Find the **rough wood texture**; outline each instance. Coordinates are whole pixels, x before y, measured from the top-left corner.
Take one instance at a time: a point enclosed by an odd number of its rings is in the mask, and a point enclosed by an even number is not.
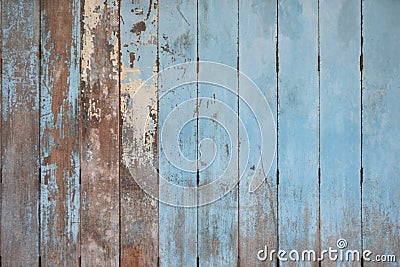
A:
[[[337,1],[333,2],[324,0],[320,2],[320,143],[320,160],[321,170],[320,205],[321,245],[323,249],[330,247],[337,247],[336,243],[338,239],[344,238],[348,244],[348,249],[354,249],[361,250],[361,195],[360,180],[361,158],[361,105],[360,72],[359,61],[361,49],[361,18],[360,1]],[[330,266],[336,266],[335,262],[327,262],[323,263]],[[357,263],[351,262],[348,266],[357,266]]]
[[[39,6],[39,0],[26,2],[22,1],[2,1],[2,122],[1,134],[2,142],[2,195],[1,240],[2,265],[7,266],[15,265],[24,266],[33,266],[38,264],[39,254],[39,217],[38,213],[39,207],[39,119]]]
[[[80,128],[81,135],[81,260],[83,266],[119,266],[119,260],[119,125],[119,42],[118,38],[119,24],[119,9],[117,1],[109,1],[91,0],[85,2],[83,8],[83,23],[82,74],[82,124]]]
[[[41,169],[41,201],[40,205],[41,239],[41,257],[43,266],[55,265],[60,266],[79,265],[79,208],[80,204],[79,173],[80,169],[78,125],[78,101],[80,80],[80,1],[71,0],[58,3],[46,1],[42,1],[41,8],[42,21],[41,32],[41,49],[42,53],[41,64],[41,120],[40,137]],[[60,20],[53,20],[56,16]]]
[[[399,262],[400,242],[399,238],[400,234],[400,193],[398,188],[400,168],[399,164],[400,152],[399,134],[400,128],[400,107],[399,103],[400,95],[400,49],[400,28],[395,25],[400,25],[400,1],[378,1],[364,0],[362,8],[363,20],[362,32],[364,41],[363,46],[363,118],[362,155],[364,175],[362,188],[363,234],[363,248],[373,251],[372,260],[377,254],[396,255]],[[367,266],[376,266],[377,263],[364,261]],[[398,263],[385,263],[385,266],[398,266]]]
[[[199,113],[208,114],[212,119],[200,119],[198,124],[199,146],[204,138],[210,138],[216,146],[215,150],[210,146],[202,148],[202,153],[208,157],[215,155],[215,160],[205,169],[199,172],[199,186],[204,185],[216,180],[221,174],[230,179],[238,180],[238,116],[228,118],[223,110],[217,109],[218,101],[221,101],[237,113],[238,109],[237,79],[232,82],[236,88],[231,88],[236,93],[231,93],[217,86],[199,83],[198,88],[198,97],[208,97],[209,99],[199,102]],[[198,254],[200,266],[236,266],[238,257],[238,188],[237,186],[222,198],[210,204],[198,208],[198,237],[199,247]],[[238,1],[222,0],[207,0],[199,1],[198,32],[199,59],[203,61],[214,61],[237,68],[238,50]],[[231,77],[226,77],[226,73],[221,72],[213,74],[223,80],[233,79]],[[220,190],[224,190],[223,184],[217,182],[214,186]],[[200,201],[206,197],[209,192],[199,194]],[[199,76],[208,69],[199,68]],[[200,161],[198,166],[205,167],[205,163]],[[230,128],[234,132],[226,132]],[[232,167],[225,169],[230,163]],[[215,112],[209,112],[215,108]]]
[[[197,22],[196,13],[197,5],[196,0],[175,0],[173,1],[160,1],[159,14],[159,53],[160,71],[170,66],[181,63],[196,60],[197,52],[196,42],[197,38],[197,32],[196,28]],[[189,208],[175,207],[159,202],[159,242],[160,266],[196,266],[197,256],[197,215],[196,208]],[[170,111],[174,110],[176,106],[187,100],[196,99],[196,85],[192,84],[180,87],[167,92],[170,88],[165,87],[162,80],[159,83],[159,137],[163,129],[163,125]],[[160,176],[177,185],[184,186],[196,186],[196,173],[190,173],[183,169],[176,168],[168,160],[160,147],[165,144],[159,143],[159,160]],[[174,120],[169,127],[183,128],[176,144],[176,137],[169,138],[174,146],[181,149],[184,155],[192,159],[196,159],[197,135],[197,124],[179,125],[179,120]],[[175,196],[176,192],[165,191],[160,177],[160,197],[167,195]],[[184,201],[187,196],[177,195],[178,201]],[[184,79],[184,72],[178,70]],[[196,110],[195,105],[192,110]]]
[[[263,159],[261,169],[255,170],[253,166],[247,166],[245,175],[240,182],[239,201],[239,248],[240,266],[264,266],[272,263],[264,262],[257,260],[257,252],[267,246],[269,250],[277,249],[277,188],[276,177],[277,169],[276,158],[268,174],[268,163]],[[276,100],[277,96],[276,79],[276,48],[277,26],[277,0],[251,0],[239,0],[239,70],[250,77],[257,85],[265,96],[276,119]],[[242,139],[246,133],[253,148],[250,154],[250,161],[255,162],[260,157],[258,131],[260,122],[256,121],[250,124],[254,118],[253,112],[257,112],[258,117],[262,120],[269,115],[267,110],[261,110],[255,105],[250,111],[242,100],[239,104],[240,117],[249,125],[244,133],[239,132]],[[261,176],[264,182],[253,194],[248,191],[252,175]],[[239,95],[244,90],[248,90],[239,79]],[[265,25],[262,27],[255,27],[255,25]],[[239,173],[243,172],[240,168]]]
[[[123,0],[121,4],[121,15],[120,19],[121,31],[121,93],[122,139],[121,148],[122,152],[121,167],[121,266],[156,266],[158,258],[158,204],[157,200],[146,194],[133,178],[137,176],[145,176],[153,181],[156,186],[158,177],[155,170],[158,168],[157,139],[157,84],[153,82],[145,84],[146,80],[157,72],[157,50],[158,10],[157,1],[150,0],[138,2],[133,2],[129,0]],[[151,127],[145,138],[143,130],[145,125],[140,122],[146,117]],[[146,143],[144,147],[138,143]],[[146,138],[145,142],[138,140]]]
[[[279,55],[279,104],[278,115],[279,125],[278,140],[279,146],[278,150],[279,180],[279,247],[283,249],[296,249],[300,251],[313,248],[318,249],[319,245],[318,212],[319,208],[318,197],[318,74],[317,64],[318,52],[318,1],[296,0],[298,1],[279,1],[278,7]],[[287,264],[294,266],[294,262]]]

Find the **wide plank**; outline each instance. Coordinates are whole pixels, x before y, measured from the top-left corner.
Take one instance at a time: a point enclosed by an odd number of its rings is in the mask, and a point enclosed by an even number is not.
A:
[[[158,197],[157,189],[154,196],[148,195],[138,184],[136,180],[145,177],[157,188],[158,182],[157,170],[158,166],[157,141],[157,85],[156,80],[152,80],[148,83],[145,81],[157,72],[158,24],[158,4],[156,0],[138,1],[122,0],[121,5],[120,25],[121,31],[121,154],[121,226],[121,266],[156,266],[158,259],[158,200],[152,197]]]
[[[388,0],[379,1],[363,0],[362,5],[362,15],[363,19],[362,30],[363,41],[362,108],[362,157],[363,173],[362,196],[362,231],[363,249],[369,249],[373,254],[369,257],[371,261],[377,260],[376,255],[396,255],[398,260],[400,248],[400,193],[398,188],[400,168],[399,164],[400,154],[399,132],[400,128],[400,106],[398,101],[400,97],[400,30],[398,26],[400,22],[400,2]],[[380,263],[367,261],[369,259],[364,259],[365,266],[375,266]],[[384,266],[399,266],[393,262],[386,262]],[[391,260],[387,256],[385,260]]]
[[[208,77],[215,78],[222,83],[227,83],[231,85],[228,89],[218,86],[199,82],[198,86],[199,108],[198,133],[199,159],[199,178],[198,185],[201,187],[215,182],[210,189],[199,191],[199,203],[203,204],[213,200],[212,190],[227,194],[215,201],[198,208],[198,234],[199,250],[198,254],[200,266],[236,266],[238,262],[238,185],[231,189],[224,186],[230,181],[237,183],[239,178],[238,169],[239,165],[238,158],[238,80],[236,76],[223,71],[209,72],[212,70],[200,63],[199,72],[199,77]],[[238,63],[238,2],[226,0],[207,0],[199,2],[198,19],[198,44],[199,50],[198,55],[200,61],[211,61],[227,65],[236,70]],[[233,113],[228,113],[224,107],[230,108]]]
[[[80,79],[80,1],[73,0],[58,2],[41,1],[41,48],[42,54],[41,61],[40,126],[41,190],[40,194],[41,252],[41,265],[46,266],[54,265],[58,266],[79,265],[80,187],[79,183],[80,175],[79,140],[78,127],[78,113],[79,107],[78,102]]]
[[[195,187],[197,179],[196,172],[191,172],[180,165],[174,166],[173,163],[183,155],[191,160],[195,160],[197,155],[197,124],[193,121],[185,126],[179,119],[180,114],[176,117],[169,117],[169,113],[175,110],[177,106],[188,100],[196,100],[196,83],[189,84],[175,88],[169,88],[168,83],[175,77],[184,80],[186,76],[185,68],[178,68],[169,75],[159,77],[158,91],[159,107],[159,121],[158,125],[159,147],[159,167],[160,179],[159,190],[160,199],[171,200],[169,204],[162,200],[159,204],[159,248],[160,266],[196,266],[197,256],[197,212],[196,207],[188,208],[183,204],[194,199],[179,190],[180,186],[185,187]],[[172,0],[170,1],[160,1],[159,14],[159,33],[158,37],[159,55],[159,71],[162,72],[169,67],[179,64],[196,60],[197,54],[197,1]],[[165,153],[164,147],[173,147],[173,157],[169,159]],[[178,136],[172,136],[168,129],[181,129]],[[196,114],[196,104],[192,104],[186,112]],[[168,191],[166,186],[169,182],[177,186]],[[168,118],[176,118],[169,121]],[[161,139],[164,135],[165,141]]]
[[[322,0],[320,4],[320,136],[320,166],[321,170],[320,199],[321,248],[326,250],[330,247],[337,248],[337,241],[343,239],[347,241],[346,249],[361,250],[361,193],[360,180],[361,158],[361,92],[360,81],[361,75],[359,62],[361,51],[361,1],[333,1]],[[347,266],[360,266],[360,261],[348,261]],[[325,259],[324,265],[331,266],[336,266],[336,262]]]
[[[278,196],[279,210],[278,220],[279,234],[279,248],[287,250],[297,249],[299,251],[314,249],[319,250],[319,190],[318,177],[319,151],[318,118],[319,114],[318,71],[317,67],[318,51],[318,1],[302,0],[291,1],[285,0],[278,3],[278,47],[279,53],[278,114],[278,150],[279,184]],[[282,265],[297,266],[298,263],[281,261]]]
[[[83,2],[83,35],[81,57],[81,84],[82,88],[81,97],[82,106],[80,131],[81,137],[80,147],[81,155],[81,262],[83,266],[119,266],[120,251],[119,210],[120,185],[119,176],[119,40],[119,2],[111,0],[107,1],[92,0]]]
[[[240,266],[263,266],[267,263],[276,266],[276,258],[272,264],[268,258],[266,263],[258,259],[258,252],[266,247],[270,250],[277,249],[277,182],[276,177],[277,171],[276,156],[271,164],[267,159],[267,155],[263,155],[260,150],[261,144],[267,148],[266,140],[276,140],[276,130],[272,129],[271,131],[275,136],[269,136],[270,131],[260,131],[260,125],[271,116],[276,120],[277,87],[276,56],[277,20],[277,1],[254,0],[250,1],[240,0],[239,5],[239,71],[250,77],[258,87],[258,90],[269,104],[272,115],[261,99],[252,106],[248,106],[249,102],[241,99],[239,106],[240,117],[246,124],[245,132],[239,132],[241,140],[248,138],[251,148],[249,162],[245,169],[239,168],[240,173],[244,172],[239,185],[239,254]],[[246,86],[245,77],[239,76],[239,95],[254,97],[259,92],[253,92],[254,88]],[[249,192],[253,179],[263,181],[260,187],[253,192]],[[243,149],[240,149],[240,157],[244,158]],[[240,148],[246,144],[242,140]],[[257,27],[255,30],[254,25],[264,25]],[[276,144],[272,149],[276,151]],[[264,252],[260,258],[265,256]]]
[[[2,186],[1,233],[1,264],[5,266],[33,266],[39,264],[39,142],[39,73],[40,65],[39,58],[40,0],[27,1],[2,1],[2,11],[1,15],[2,25],[2,99],[1,122]]]

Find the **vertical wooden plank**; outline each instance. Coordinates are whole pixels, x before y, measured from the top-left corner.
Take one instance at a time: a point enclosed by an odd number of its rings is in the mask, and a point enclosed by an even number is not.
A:
[[[361,49],[361,17],[360,2],[346,0],[333,2],[325,0],[320,0],[320,144],[320,163],[321,169],[320,204],[321,246],[324,250],[330,247],[336,248],[337,239],[345,239],[348,244],[347,249],[361,250],[361,199],[360,180],[361,158],[361,98],[359,61]],[[335,262],[326,261],[324,264],[337,266]],[[355,262],[348,262],[352,266],[359,264]]]
[[[277,249],[277,185],[276,180],[277,166],[275,158],[269,173],[267,164],[263,162],[261,169],[256,170],[251,166],[247,166],[246,172],[239,185],[239,248],[240,266],[265,266],[265,263],[257,260],[257,252],[267,246],[269,250]],[[277,0],[255,0],[249,1],[239,0],[239,69],[256,83],[268,101],[276,119],[276,48],[277,26]],[[239,106],[240,119],[248,123],[254,120],[254,115],[241,100]],[[259,122],[248,125],[245,133],[239,133],[241,137],[246,133],[250,142],[256,142]],[[248,191],[252,175],[261,176],[265,182],[253,194]],[[251,160],[257,160],[261,151],[253,149],[250,153]],[[243,83],[239,78],[239,93],[249,88],[242,87]],[[263,110],[259,113],[267,116],[268,110]],[[258,111],[256,106],[251,109]],[[259,146],[259,141],[255,148]],[[243,172],[239,168],[239,173]]]
[[[279,248],[284,249],[295,249],[299,251],[319,248],[318,215],[318,86],[317,58],[318,54],[318,5],[317,1],[302,0],[292,1],[285,0],[278,3],[279,47],[279,103],[278,118],[279,122],[278,137],[279,149],[278,153],[279,177]]]
[[[1,239],[2,265],[9,266],[13,265],[26,266],[33,266],[38,264],[39,250],[39,162],[39,47],[40,0],[33,1],[2,1],[2,113],[1,129],[2,147],[2,206]]]
[[[207,158],[215,154],[215,160],[204,170],[205,162],[199,162],[199,176],[199,186],[206,185],[217,179],[221,174],[230,179],[238,179],[238,167],[225,169],[228,165],[238,166],[238,141],[232,141],[238,139],[238,132],[227,132],[226,129],[238,129],[238,117],[227,118],[223,110],[219,110],[217,106],[220,101],[229,107],[236,113],[238,112],[237,79],[231,82],[237,88],[230,88],[235,91],[232,93],[219,87],[207,84],[199,83],[198,88],[198,98],[209,98],[199,101],[199,113],[209,114],[211,119],[199,119],[198,126],[198,145],[209,137],[214,143],[215,149],[211,146],[205,146],[200,153]],[[198,230],[199,250],[198,254],[200,266],[236,266],[238,257],[238,188],[237,186],[222,198],[210,204],[198,208]],[[224,64],[236,68],[238,63],[238,2],[225,0],[207,0],[199,1],[198,32],[199,59],[203,61],[212,61]],[[232,79],[232,77],[227,77],[225,72],[212,74],[222,80]],[[198,198],[201,202],[208,197],[206,192],[201,191]],[[199,77],[209,69],[200,67]],[[221,186],[218,190],[225,190],[217,181],[216,186]]]
[[[146,176],[150,179],[157,181],[158,177],[155,171],[158,163],[157,148],[157,83],[145,84],[146,80],[157,72],[157,55],[158,5],[156,0],[140,1],[122,0],[121,5],[121,15],[120,19],[121,29],[121,105],[122,127],[122,141],[121,145],[122,153],[121,178],[121,266],[156,266],[158,257],[158,202],[142,190],[134,180],[135,176]],[[144,126],[140,121],[147,117],[153,127],[147,135],[148,139],[146,147],[140,146],[138,140],[144,138],[143,131]]]
[[[363,22],[362,27],[363,41],[363,110],[362,155],[364,175],[362,190],[363,201],[362,205],[363,213],[363,248],[373,252],[372,259],[378,254],[395,255],[400,252],[400,193],[398,189],[398,175],[400,171],[399,163],[400,153],[400,146],[398,137],[400,129],[400,107],[398,101],[400,97],[400,49],[400,33],[399,22],[400,2],[387,0],[383,1],[376,1],[364,0],[362,6]],[[398,266],[398,263],[388,263],[384,266]],[[374,266],[378,263],[365,261],[370,266]]]
[[[1,233],[2,213],[2,162],[2,134],[2,101],[2,72],[2,60],[3,56],[2,52],[3,44],[2,39],[3,41],[2,26],[2,1],[0,1],[0,61],[0,112],[0,162],[0,212],[0,256],[2,255],[1,242]],[[1,263],[1,258],[0,260],[0,265]]]
[[[80,170],[78,124],[78,100],[80,80],[80,0],[71,0],[60,3],[41,1],[41,49],[42,53],[41,64],[41,120],[40,137],[41,175],[41,257],[43,266],[54,265],[79,265],[79,208],[80,204],[79,175]]]
[[[82,96],[81,157],[81,259],[83,266],[119,266],[119,260],[119,65],[119,7],[117,1],[87,0],[83,5],[83,46],[81,55],[82,73]]]
[[[164,153],[162,146],[173,145],[181,150],[184,155],[191,159],[196,159],[197,154],[197,124],[192,122],[185,126],[179,124],[179,120],[174,120],[170,123],[177,125],[164,125],[169,113],[175,109],[178,105],[188,100],[196,99],[196,84],[191,84],[175,88],[169,88],[164,84],[165,80],[159,80],[159,137],[165,128],[172,127],[182,128],[179,137],[171,137],[165,132],[171,144],[159,144],[160,198],[176,195],[176,203],[184,203],[187,196],[171,191],[164,190],[162,177],[166,180],[176,185],[192,187],[196,186],[196,172],[189,172],[185,169],[173,166]],[[159,18],[159,53],[160,71],[177,64],[196,60],[197,52],[196,42],[197,38],[197,4],[195,0],[175,0],[171,1],[160,1]],[[196,266],[197,246],[197,213],[196,208],[177,207],[159,202],[159,242],[160,266]],[[184,75],[182,69],[178,69],[177,73]],[[196,110],[195,104],[192,111]],[[179,150],[174,156],[178,156]],[[176,145],[176,138],[179,139]]]

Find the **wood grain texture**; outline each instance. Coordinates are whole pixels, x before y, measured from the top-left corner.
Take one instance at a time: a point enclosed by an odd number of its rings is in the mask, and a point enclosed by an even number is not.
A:
[[[400,201],[400,193],[398,189],[398,182],[400,150],[399,136],[400,124],[400,106],[398,101],[400,96],[400,67],[399,63],[400,57],[400,30],[398,26],[400,22],[399,12],[400,8],[400,2],[387,0],[378,2],[368,0],[364,0],[362,5],[363,23],[362,33],[364,41],[363,46],[363,108],[362,155],[364,175],[362,191],[363,199],[363,248],[373,251],[372,260],[378,254],[394,255],[400,252]],[[367,266],[376,266],[378,263],[364,261]],[[398,266],[398,263],[385,263],[385,266]]]
[[[38,264],[39,256],[39,193],[39,65],[39,12],[40,2],[36,1],[2,1],[2,122],[1,134],[2,142],[2,191],[1,242],[2,266],[33,266]]]
[[[82,71],[81,75],[82,89],[82,124],[80,128],[81,138],[81,259],[83,266],[119,266],[119,147],[119,39],[119,7],[117,1],[108,1],[92,0],[84,2],[83,11],[83,40],[81,57]]]
[[[277,249],[277,185],[276,181],[277,165],[275,160],[268,174],[268,163],[264,162],[257,171],[253,166],[247,166],[245,173],[239,184],[239,250],[240,266],[254,266],[277,265],[275,260],[273,264],[269,262],[262,262],[257,259],[257,252],[267,246],[269,250]],[[277,99],[276,76],[276,48],[277,26],[277,1],[251,0],[253,1],[239,0],[239,70],[255,82],[266,98],[276,119],[276,105]],[[247,135],[254,148],[250,153],[251,161],[256,161],[260,157],[258,133],[259,122],[255,121],[250,124],[254,118],[253,112],[256,112],[262,121],[268,114],[268,110],[260,110],[255,106],[248,109],[243,101],[239,101],[239,108],[240,118],[249,125],[245,133],[239,132],[241,139]],[[252,175],[261,176],[265,182],[253,193],[248,192]],[[250,90],[243,86],[243,82],[239,78],[239,95],[244,90]],[[262,28],[256,25],[263,25]],[[243,169],[239,169],[240,174]]]
[[[177,64],[196,60],[197,54],[196,42],[197,38],[197,13],[197,2],[193,0],[188,1],[182,0],[174,0],[172,1],[160,1],[159,14],[159,53],[160,71]],[[197,256],[197,213],[196,208],[175,207],[164,203],[159,203],[159,246],[160,266],[196,266]],[[196,173],[191,173],[183,169],[173,166],[162,150],[162,145],[169,145],[159,143],[160,197],[176,195],[177,202],[184,202],[188,196],[165,190],[161,177],[176,185],[192,187],[196,185],[197,180]],[[179,87],[174,90],[165,86],[163,80],[159,80],[159,137],[162,133],[168,114],[178,105],[187,100],[196,99],[196,84],[191,84]],[[179,124],[179,120],[174,120],[170,126],[179,129],[183,127],[179,136],[168,138],[176,148],[180,148],[184,156],[194,160],[197,155],[197,126],[194,122],[185,126]],[[185,79],[181,69],[176,71]],[[197,110],[195,105],[192,110]],[[176,145],[176,138],[179,139]],[[168,132],[163,133],[168,136]]]
[[[333,2],[322,0],[320,5],[320,134],[321,145],[320,150],[321,173],[320,202],[321,247],[325,249],[331,247],[336,248],[336,241],[342,238],[348,241],[348,249],[354,249],[361,250],[361,195],[360,180],[361,158],[361,111],[360,64],[359,60],[361,52],[361,3],[357,1],[339,1]],[[325,265],[336,266],[335,262],[325,261]],[[348,266],[356,266],[362,263],[349,262]]]
[[[158,10],[157,1],[148,0],[148,1],[135,2],[124,0],[121,4],[121,15],[120,19],[121,31],[121,98],[122,134],[121,185],[121,266],[156,266],[158,258],[158,202],[142,190],[134,180],[135,176],[144,176],[154,181],[155,186],[158,186],[156,169],[158,168],[157,139],[157,84],[153,82],[146,84],[146,80],[157,72]],[[151,127],[144,138],[143,126],[141,122],[143,118],[147,118]],[[145,147],[141,147],[139,139],[146,138]]]
[[[80,1],[72,0],[60,3],[41,1],[41,49],[42,53],[41,64],[41,102],[40,106],[41,112],[40,123],[41,189],[40,217],[41,227],[41,257],[43,266],[67,266],[79,264],[79,222],[80,202],[79,177],[80,169],[78,123],[78,102],[80,79]],[[60,20],[53,20],[56,16]]]
[[[279,45],[279,122],[278,137],[279,149],[278,153],[279,163],[279,248],[284,249],[296,249],[300,251],[308,249],[319,249],[318,211],[318,119],[318,74],[317,69],[318,47],[318,1],[299,1],[279,1],[278,5]]]
[[[238,181],[238,116],[227,118],[227,114],[217,106],[219,101],[225,104],[237,113],[238,109],[237,82],[237,76],[235,81],[230,82],[237,88],[231,88],[234,94],[220,87],[207,84],[199,83],[198,88],[198,98],[209,98],[199,103],[199,113],[209,114],[211,119],[200,119],[198,123],[199,145],[205,137],[212,139],[215,145],[215,149],[209,146],[203,148],[201,153],[209,157],[215,155],[214,161],[206,168],[199,172],[199,186],[205,185],[217,180],[221,175]],[[199,249],[198,254],[200,266],[236,266],[238,261],[238,186],[217,201],[198,208],[198,235]],[[228,65],[236,69],[238,54],[238,1],[218,0],[199,1],[198,19],[198,35],[199,59],[203,61],[212,61]],[[222,80],[233,79],[222,72],[213,74]],[[208,192],[201,191],[199,195],[200,201],[207,197]],[[214,186],[219,187],[220,190],[224,190],[223,184],[216,182]],[[199,76],[208,71],[200,66]],[[205,168],[206,164],[200,160],[199,167]],[[234,129],[233,132],[227,132],[226,129]],[[233,165],[230,169],[229,164]]]

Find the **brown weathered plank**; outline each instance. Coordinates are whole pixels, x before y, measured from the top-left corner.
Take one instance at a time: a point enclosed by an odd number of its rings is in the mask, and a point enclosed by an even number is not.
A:
[[[39,250],[38,242],[39,238],[38,200],[39,182],[39,58],[39,0],[27,1],[20,1],[2,1],[2,11],[1,15],[2,21],[2,107],[1,133],[2,143],[2,185],[3,189],[2,202],[1,245],[2,257],[2,266],[33,266],[38,264]]]
[[[119,124],[119,72],[118,61],[119,43],[118,39],[119,23],[119,10],[117,1],[109,1],[91,0],[85,2],[83,8],[83,24],[82,71],[82,101],[81,150],[81,259],[83,266],[117,266],[119,262]]]
[[[150,196],[145,193],[135,180],[139,176],[145,176],[153,181],[156,189],[158,182],[158,178],[156,170],[158,162],[157,143],[157,86],[155,82],[145,83],[145,81],[157,72],[157,46],[158,10],[157,1],[150,0],[133,2],[129,0],[122,0],[121,5],[121,15],[120,19],[121,33],[121,123],[121,143],[122,159],[120,168],[121,178],[121,266],[156,266],[158,258],[158,202]],[[142,135],[145,126],[141,121],[146,118],[149,123],[146,136]]]
[[[67,1],[41,1],[41,8],[42,23],[41,30],[41,101],[40,105],[41,111],[40,145],[41,163],[41,201],[40,205],[41,237],[41,263],[45,266],[51,265],[64,266],[72,264],[77,265],[79,261],[79,207],[80,203],[79,180],[79,174],[78,117],[79,76],[80,34],[80,0],[69,0]]]

